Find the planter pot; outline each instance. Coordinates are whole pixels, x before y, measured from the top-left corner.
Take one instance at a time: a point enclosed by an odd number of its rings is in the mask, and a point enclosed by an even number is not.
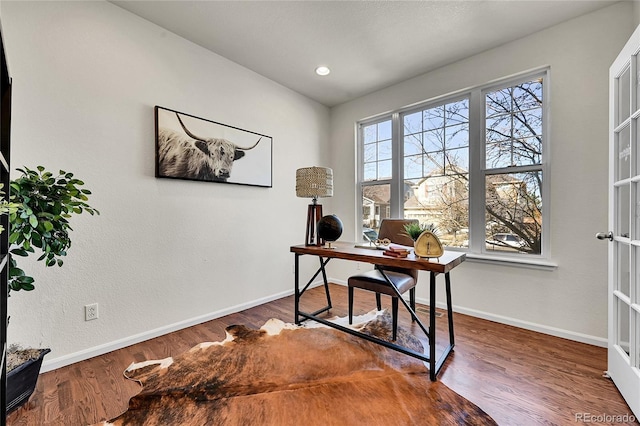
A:
[[[28,401],[35,389],[41,366],[45,355],[50,352],[50,349],[42,349],[38,358],[26,362],[13,370],[7,374],[7,393],[6,397],[7,405],[7,414],[18,408]]]

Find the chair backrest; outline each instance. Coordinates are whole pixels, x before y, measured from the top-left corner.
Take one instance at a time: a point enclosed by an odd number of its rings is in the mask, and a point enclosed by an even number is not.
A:
[[[414,242],[405,231],[404,226],[410,223],[418,223],[418,219],[383,219],[380,226],[378,237],[380,239],[388,238],[392,243],[413,247]],[[391,270],[398,272],[405,273],[412,276],[417,282],[418,276],[418,270],[390,267],[384,267],[384,269]]]
[[[383,219],[380,226],[378,237],[380,239],[388,238],[392,243],[408,246],[413,246],[414,244],[413,240],[406,234],[404,226],[411,223],[418,223],[418,219]]]

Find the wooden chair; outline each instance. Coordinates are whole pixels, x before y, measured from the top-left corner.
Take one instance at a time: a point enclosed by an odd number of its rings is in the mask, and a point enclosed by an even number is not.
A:
[[[354,288],[359,288],[365,290],[376,292],[377,309],[381,311],[381,294],[386,294],[392,297],[393,340],[395,340],[397,334],[398,300],[396,293],[390,286],[378,269],[352,276],[348,280],[349,322],[351,325],[353,316],[353,304]],[[410,306],[415,312],[415,288],[418,278],[418,270],[381,266],[385,273],[396,287],[401,295],[410,290]],[[417,219],[382,219],[378,237],[380,239],[388,238],[392,243],[408,246],[413,246],[413,240],[405,233],[404,226],[410,223],[418,223]]]

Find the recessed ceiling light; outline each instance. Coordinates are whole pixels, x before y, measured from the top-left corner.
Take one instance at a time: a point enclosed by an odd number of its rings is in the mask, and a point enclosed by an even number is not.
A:
[[[320,66],[315,69],[316,74],[321,75],[319,76],[324,76],[328,75],[331,71],[328,67],[324,66]]]

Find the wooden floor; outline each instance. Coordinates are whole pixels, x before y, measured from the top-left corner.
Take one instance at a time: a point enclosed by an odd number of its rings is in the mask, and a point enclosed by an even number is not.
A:
[[[606,349],[524,330],[460,314],[454,314],[456,345],[454,351],[441,372],[439,380],[483,409],[501,425],[580,424],[580,416],[625,415],[631,412],[611,381],[601,376],[606,367]],[[182,353],[200,342],[222,340],[225,327],[234,324],[243,324],[258,328],[268,319],[274,317],[293,323],[293,297],[288,297],[119,350],[41,375],[35,392],[28,404],[11,414],[7,420],[7,425],[84,425],[115,417],[127,409],[128,399],[139,391],[139,385],[124,379],[122,373],[132,362],[164,358]],[[346,315],[346,289],[338,285],[330,285],[333,304],[332,315]],[[305,294],[302,309],[311,311],[324,305],[324,289],[318,286]],[[356,291],[356,313],[363,313],[376,306],[371,292]],[[438,342],[446,343],[446,313],[437,319]],[[401,325],[412,330],[408,314],[401,311]],[[426,320],[427,315],[421,307],[418,314]],[[389,298],[383,298],[383,304],[389,308]],[[415,327],[416,336],[421,331]]]

